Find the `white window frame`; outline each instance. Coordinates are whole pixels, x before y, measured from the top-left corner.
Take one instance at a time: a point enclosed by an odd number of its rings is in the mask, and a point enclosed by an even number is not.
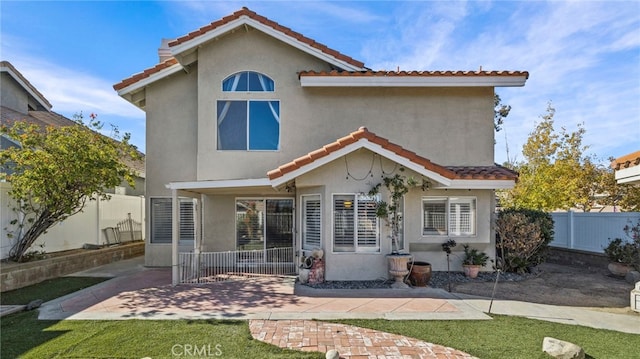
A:
[[[272,97],[276,90],[276,81],[271,77],[259,71],[251,70],[244,70],[233,73],[221,80],[221,89],[224,97],[216,100],[216,106],[223,102],[231,101],[244,102],[246,106],[246,147],[243,149],[225,149],[219,148],[220,144],[220,137],[219,128],[221,124],[218,115],[218,109],[216,109],[215,121],[216,123],[216,150],[224,152],[232,151],[255,152],[275,152],[280,151],[281,147],[282,133],[282,127],[281,123],[282,113],[281,100],[274,98],[264,98],[263,94],[267,94]],[[251,122],[251,113],[250,108],[252,102],[276,102],[278,106],[278,111],[276,119],[278,123],[277,145],[275,149],[251,149],[250,144],[251,134],[250,130]],[[265,89],[260,91],[237,91],[233,88],[229,90],[224,90],[224,81],[231,77],[243,73],[254,73],[267,78],[273,83],[273,90],[269,90]],[[269,105],[273,114],[275,115],[275,110],[273,106]],[[226,113],[223,107],[222,112]],[[249,74],[246,78],[249,79]]]
[[[359,202],[366,199],[370,200],[379,201],[380,199],[378,195],[372,196],[356,193],[334,193],[332,196],[331,206],[332,214],[332,237],[331,241],[332,245],[332,253],[341,254],[367,253],[369,254],[381,252],[380,237],[381,232],[380,229],[380,219],[374,215],[375,221],[375,229],[376,243],[375,247],[365,246],[360,246],[358,243],[358,229],[359,223],[358,210]],[[336,250],[335,237],[336,221],[335,198],[338,196],[353,196],[354,199],[353,204],[354,207],[353,230],[354,235],[353,240],[353,250]]]
[[[150,215],[149,217],[150,221],[149,228],[150,232],[149,239],[149,244],[160,245],[171,245],[172,241],[172,234],[171,230],[172,226],[172,222],[171,218],[173,214],[173,211],[171,203],[172,198],[164,196],[155,196],[150,198],[149,208]],[[158,199],[162,199],[167,200],[170,205],[169,212],[170,213],[169,220],[169,241],[156,242],[153,237],[154,231],[153,227],[155,222],[154,217],[154,211],[153,202]],[[186,230],[187,222],[181,219],[179,222],[180,227],[179,236],[179,245],[193,245],[195,239],[196,231],[195,225],[197,221],[196,217],[197,213],[195,206],[195,199],[187,197],[179,197],[178,200],[180,203],[180,215],[182,215],[182,203],[186,203],[191,202],[192,216],[191,214],[193,227],[192,230],[192,234],[190,239],[186,239],[187,234],[183,234],[183,230]]]
[[[477,197],[473,196],[423,196],[421,202],[421,220],[422,236],[425,237],[436,236],[440,237],[444,236],[455,237],[473,237],[477,236],[477,210],[478,202]],[[440,200],[445,202],[445,232],[437,234],[431,233],[425,233],[425,224],[424,203],[430,200]],[[470,227],[472,228],[472,232],[460,232],[458,227],[458,231],[453,231],[451,221],[451,206],[457,203],[466,203],[471,205],[469,220],[471,221]],[[460,224],[459,220],[455,223]]]
[[[323,228],[322,197],[320,194],[306,194],[300,196],[301,210],[301,249],[306,250],[312,250],[315,248],[322,248]],[[319,230],[318,234],[319,238],[318,244],[307,243],[307,208],[306,203],[311,200],[317,200],[319,204],[319,219],[318,217],[319,225]]]

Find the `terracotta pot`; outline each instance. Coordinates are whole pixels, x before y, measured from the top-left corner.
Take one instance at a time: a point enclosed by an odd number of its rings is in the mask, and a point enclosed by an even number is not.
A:
[[[475,278],[477,277],[479,272],[482,267],[479,265],[463,265],[464,275],[470,278]]]
[[[618,276],[624,277],[629,272],[633,269],[631,266],[617,262],[611,262],[607,265],[609,270],[613,275]]]
[[[393,276],[395,280],[393,284],[392,283],[392,288],[397,288],[401,289],[408,288],[408,285],[404,283],[404,278],[409,272],[407,264],[411,258],[411,256],[407,254],[389,254],[387,256],[389,267],[389,273]]]
[[[430,263],[417,261],[408,263],[407,266],[411,270],[409,278],[412,285],[419,287],[426,287],[431,279],[432,273],[432,269]]]

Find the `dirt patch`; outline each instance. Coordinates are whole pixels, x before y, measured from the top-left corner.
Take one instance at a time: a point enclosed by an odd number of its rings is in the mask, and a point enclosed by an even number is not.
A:
[[[619,308],[629,307],[630,293],[634,286],[622,278],[612,276],[606,268],[596,269],[545,263],[538,267],[539,273],[531,278],[516,282],[498,282],[495,298],[500,299],[524,301],[545,304],[569,306]],[[493,282],[452,283],[452,291],[455,292],[486,297],[491,297],[494,286]]]

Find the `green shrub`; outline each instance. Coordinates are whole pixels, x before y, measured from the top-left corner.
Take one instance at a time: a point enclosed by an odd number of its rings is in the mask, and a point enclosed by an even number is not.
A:
[[[626,225],[623,229],[628,239],[624,240],[620,238],[611,239],[608,245],[604,248],[604,252],[610,261],[632,266],[637,270],[640,270],[640,219],[635,225]]]
[[[531,268],[536,266],[544,261],[554,234],[553,227],[553,220],[550,214],[540,211],[524,209],[507,209],[498,213],[496,224],[496,250],[498,267],[503,271],[523,273],[530,272]]]

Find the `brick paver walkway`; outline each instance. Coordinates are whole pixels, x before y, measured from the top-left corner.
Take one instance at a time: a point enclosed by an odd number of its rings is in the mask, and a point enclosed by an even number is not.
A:
[[[341,358],[359,359],[364,358],[382,359],[399,358],[433,358],[444,359],[463,358],[467,359],[475,357],[458,350],[398,335],[347,325],[306,320],[251,320],[249,324],[251,333],[255,339],[284,348],[306,351],[326,352],[332,349],[338,350]]]

